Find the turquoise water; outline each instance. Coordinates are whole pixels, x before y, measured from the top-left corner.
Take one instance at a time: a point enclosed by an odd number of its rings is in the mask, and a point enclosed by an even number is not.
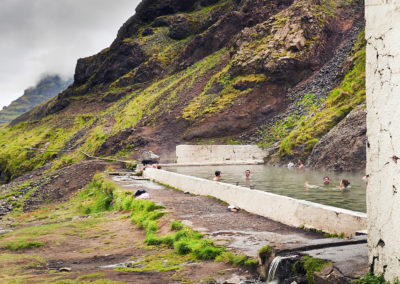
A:
[[[363,173],[341,173],[311,170],[308,169],[300,170],[293,168],[274,167],[263,165],[241,166],[207,166],[185,167],[167,167],[166,170],[197,177],[208,179],[212,179],[216,170],[222,171],[222,182],[243,186],[287,196],[333,206],[362,212],[366,212],[366,184],[362,179]],[[340,190],[339,185],[341,179],[347,178],[350,182],[349,190],[344,191]],[[324,187],[323,182],[323,176],[330,176],[330,185]],[[251,171],[251,176],[250,181],[246,181],[244,172],[247,168]],[[310,186],[307,190],[304,185],[307,180]]]

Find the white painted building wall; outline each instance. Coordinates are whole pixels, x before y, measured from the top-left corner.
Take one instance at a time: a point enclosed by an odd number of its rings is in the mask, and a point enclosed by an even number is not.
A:
[[[367,135],[368,139],[367,150],[367,173],[368,177],[367,195],[368,237],[369,260],[375,274],[384,273],[386,280],[393,281],[397,276],[400,280],[400,160],[397,159],[400,155],[400,1],[388,0],[366,0],[366,18],[367,60],[366,72],[367,92]]]
[[[267,153],[256,145],[179,145],[176,147],[177,163],[180,164],[254,164],[263,163]]]
[[[290,226],[298,227],[303,226],[318,229],[330,233],[343,233],[347,236],[354,235],[356,231],[365,230],[367,223],[366,214],[364,213],[343,209],[288,197],[266,192],[214,181],[199,178],[166,171],[149,168],[144,171],[145,177],[181,190],[195,194],[214,197],[245,210],[251,213],[266,217]]]

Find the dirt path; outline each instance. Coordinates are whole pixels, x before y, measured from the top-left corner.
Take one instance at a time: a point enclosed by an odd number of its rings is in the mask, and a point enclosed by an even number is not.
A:
[[[115,176],[111,179],[122,188],[126,190],[134,192],[139,189],[144,189],[149,192],[152,201],[164,205],[171,215],[176,219],[182,220],[185,224],[189,225],[199,232],[208,234],[208,237],[216,240],[216,243],[226,246],[237,253],[241,253],[253,257],[257,257],[257,252],[262,246],[267,245],[279,250],[310,245],[323,239],[323,235],[287,226],[269,219],[242,211],[234,213],[227,210],[227,205],[213,198],[188,194],[148,181],[135,179],[123,176]]]

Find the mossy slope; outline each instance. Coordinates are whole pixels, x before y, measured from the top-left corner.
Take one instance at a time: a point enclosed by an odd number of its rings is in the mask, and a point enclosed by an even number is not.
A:
[[[348,22],[349,27],[362,15],[358,1],[316,1],[308,0],[284,1],[243,1],[239,3],[232,0],[183,2],[171,0],[152,5],[145,1],[139,6],[137,14],[125,23],[112,45],[98,54],[78,61],[74,84],[63,93],[14,120],[10,127],[0,129],[0,168],[5,181],[54,160],[53,169],[85,158],[79,151],[99,156],[121,155],[132,156],[135,150],[146,147],[155,151],[163,157],[177,144],[208,139],[223,143],[235,140],[245,133],[252,133],[264,122],[271,119],[286,107],[285,94],[287,90],[308,77],[329,59],[334,48],[344,39],[338,36],[346,32],[346,28],[332,24],[345,12],[355,15]],[[345,93],[333,93],[327,101],[327,113],[304,120],[302,128],[294,127],[293,132],[281,143],[280,154],[285,155],[300,152],[304,144],[307,153],[319,137],[344,116],[363,96],[348,102],[351,85],[350,80]],[[42,150],[67,150],[63,155]],[[25,147],[44,149],[32,150]]]

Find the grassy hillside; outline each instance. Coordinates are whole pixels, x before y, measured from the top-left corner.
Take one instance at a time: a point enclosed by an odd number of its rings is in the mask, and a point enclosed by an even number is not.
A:
[[[174,145],[182,143],[231,143],[259,131],[260,126],[269,121],[276,121],[276,126],[266,134],[254,141],[267,146],[274,141],[280,141],[279,156],[307,154],[316,141],[363,99],[363,46],[360,42],[354,49],[353,59],[343,83],[337,82],[338,89],[331,92],[325,101],[314,102],[310,93],[298,102],[310,110],[305,117],[294,114],[278,121],[275,120],[290,104],[286,93],[313,76],[315,72],[333,57],[336,48],[349,40],[349,31],[362,20],[362,4],[358,1],[317,1],[310,0],[280,1],[248,0],[239,3],[231,0],[209,1],[192,1],[188,7],[183,0],[165,1],[157,1],[151,5],[144,1],[135,15],[124,24],[113,44],[98,54],[78,61],[73,85],[61,94],[18,118],[9,126],[0,129],[0,165],[2,177],[8,180],[50,162],[53,169],[79,161],[85,157],[78,150],[101,156],[134,157],[137,149],[148,148],[161,155],[164,160],[173,160]],[[53,152],[27,149],[27,147],[51,150],[70,150],[62,155]],[[345,17],[346,23],[339,22]]]

